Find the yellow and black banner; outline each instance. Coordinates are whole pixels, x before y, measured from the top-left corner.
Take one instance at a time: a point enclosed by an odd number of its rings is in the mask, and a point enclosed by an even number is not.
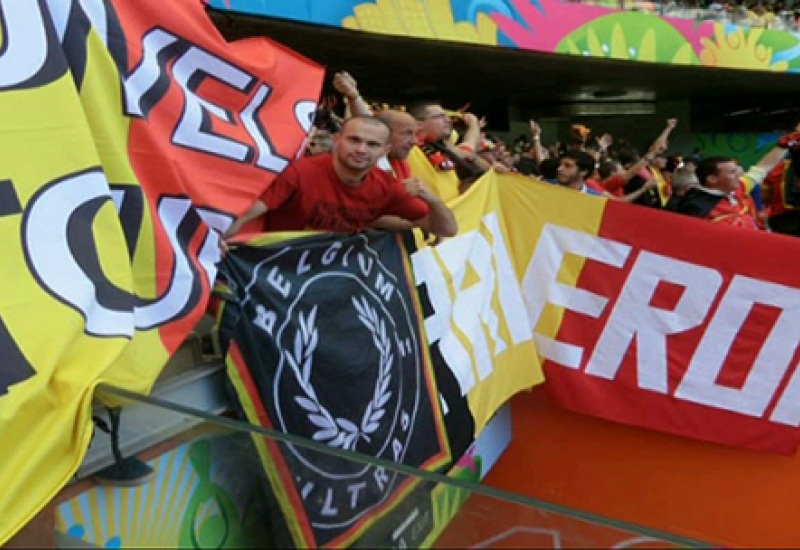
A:
[[[218,254],[218,236],[296,154],[311,122],[321,84],[322,68],[264,39],[226,44],[197,2],[152,0],[89,2],[65,0],[1,0],[3,29],[0,53],[0,156],[0,225],[3,283],[0,293],[0,437],[5,443],[0,466],[0,544],[4,543],[68,481],[80,463],[91,437],[91,397],[97,383],[104,382],[147,393],[164,364],[204,313]]]
[[[78,467],[91,437],[91,395],[99,381],[147,393],[162,367],[205,311],[218,260],[218,237],[296,156],[312,122],[321,84],[323,68],[263,38],[225,43],[196,0],[0,0],[0,112],[3,122],[0,132],[0,275],[0,437],[6,443],[0,462],[0,545],[5,542],[63,486]],[[609,419],[726,444],[789,454],[800,442],[800,353],[795,329],[800,319],[800,240],[741,230],[585,195],[513,175],[487,174],[459,197],[445,176],[428,170],[423,178],[453,205],[462,231],[436,246],[418,245],[409,260],[422,305],[418,314],[435,363],[447,365],[460,396],[466,396],[477,434],[510,396],[545,380],[560,404]],[[295,323],[279,343],[283,362],[296,364],[294,403],[321,441],[350,450],[372,439],[378,409],[399,396],[385,389],[399,379],[378,374],[372,408],[332,415],[328,403],[309,394],[304,364],[325,316],[309,302],[290,311]],[[371,292],[341,292],[362,351],[387,366],[407,345],[393,342],[381,333],[383,292],[390,287],[388,272]],[[355,540],[364,524],[357,519],[324,535],[306,530],[302,540],[337,543]],[[436,447],[421,455],[418,466],[433,467],[445,456],[446,434],[437,433]],[[365,269],[372,257],[366,250],[348,268]],[[438,402],[432,397],[427,415],[435,420]],[[344,261],[334,249],[321,262]],[[290,292],[276,279],[275,293]],[[443,413],[451,405],[443,392]]]

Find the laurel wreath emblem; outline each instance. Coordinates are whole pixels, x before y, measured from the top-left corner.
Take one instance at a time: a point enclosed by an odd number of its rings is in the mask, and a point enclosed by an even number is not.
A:
[[[292,350],[284,350],[286,360],[293,372],[304,395],[295,397],[295,401],[306,413],[309,421],[318,428],[312,436],[313,440],[325,442],[330,446],[347,450],[354,450],[359,438],[370,443],[370,436],[380,428],[380,420],[386,415],[386,405],[392,394],[389,390],[392,376],[391,367],[394,357],[385,321],[379,317],[374,307],[363,297],[351,299],[361,322],[370,332],[373,342],[380,355],[376,385],[359,424],[342,417],[334,417],[320,401],[311,382],[311,376],[314,352],[319,342],[316,320],[318,306],[314,306],[306,316],[302,312],[298,315],[299,329],[295,334]]]

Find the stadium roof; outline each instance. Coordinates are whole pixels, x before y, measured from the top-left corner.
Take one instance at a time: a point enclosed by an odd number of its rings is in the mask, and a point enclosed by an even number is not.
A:
[[[470,101],[476,112],[496,112],[499,106],[506,115],[510,106],[524,116],[535,116],[568,106],[593,104],[599,114],[624,114],[625,109],[655,101],[692,100],[694,114],[716,119],[714,127],[723,132],[732,120],[736,129],[745,129],[748,120],[767,126],[772,116],[777,127],[793,126],[800,118],[795,102],[800,85],[800,74],[633,62],[525,51],[514,49],[374,34],[211,10],[210,15],[225,37],[230,40],[257,35],[267,36],[324,65],[331,71],[345,69],[357,78],[361,90],[370,99],[391,103],[406,103],[415,99],[437,99],[454,108]],[[323,94],[333,93],[328,80]]]

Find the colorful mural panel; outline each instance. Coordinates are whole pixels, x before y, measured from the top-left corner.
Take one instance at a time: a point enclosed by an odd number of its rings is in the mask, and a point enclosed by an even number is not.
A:
[[[724,156],[737,158],[745,169],[755,164],[774,147],[777,139],[782,135],[781,131],[772,133],[701,133],[693,135],[693,149],[699,149],[706,156]]]
[[[264,481],[256,462],[249,459],[255,455],[246,448],[251,444],[245,434],[204,439],[176,448],[148,462],[157,475],[152,481],[138,487],[98,486],[59,506],[57,510],[56,529],[70,537],[103,548],[159,547],[164,548],[212,548],[257,547],[264,538],[265,517],[264,496],[261,491]]]
[[[279,2],[275,0],[205,0],[214,8],[375,33],[501,46],[526,50],[636,61],[785,72],[800,72],[800,35],[786,31],[742,27],[714,21],[663,17],[644,11],[621,11],[610,8],[556,0],[344,0]]]
[[[56,512],[56,530],[71,539],[102,548],[276,548],[289,547],[290,541],[280,524],[284,521],[268,494],[267,479],[251,437],[247,432],[203,436],[166,451],[148,462],[156,476],[144,485],[132,487],[98,485],[60,504]],[[471,494],[470,490],[448,484],[424,485],[418,493],[418,502],[430,517],[404,520],[402,529],[392,527],[393,537],[405,539],[409,532],[418,531],[424,534],[420,546],[429,548],[448,526]],[[485,477],[511,442],[511,410],[507,405],[499,410],[495,417],[447,475],[459,481],[477,483]],[[387,540],[380,525],[369,533],[358,546],[373,547],[372,540]]]

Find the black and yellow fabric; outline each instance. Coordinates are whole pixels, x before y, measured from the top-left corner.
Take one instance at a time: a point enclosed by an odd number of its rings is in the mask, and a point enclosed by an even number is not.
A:
[[[323,234],[260,245],[257,239],[228,253],[220,269],[230,293],[223,301],[220,324],[226,347],[228,372],[245,415],[252,424],[304,437],[334,450],[349,451],[426,470],[440,471],[451,462],[435,377],[421,325],[421,313],[406,253],[397,234],[374,233],[349,236]],[[371,547],[393,546],[392,533],[401,520],[391,514],[419,483],[415,477],[322,450],[253,435],[296,547],[346,546],[367,535]],[[420,530],[416,539],[404,542],[418,547],[429,531]]]
[[[307,131],[321,84],[322,68],[264,39],[225,43],[198,2],[26,0],[0,2],[0,18],[3,22],[0,52],[0,156],[0,235],[3,249],[0,324],[0,437],[5,442],[0,468],[0,545],[6,542],[68,482],[81,463],[92,434],[91,407],[95,386],[102,381],[137,392],[148,392],[170,355],[178,348],[205,311],[218,255],[218,236],[296,154]]]

